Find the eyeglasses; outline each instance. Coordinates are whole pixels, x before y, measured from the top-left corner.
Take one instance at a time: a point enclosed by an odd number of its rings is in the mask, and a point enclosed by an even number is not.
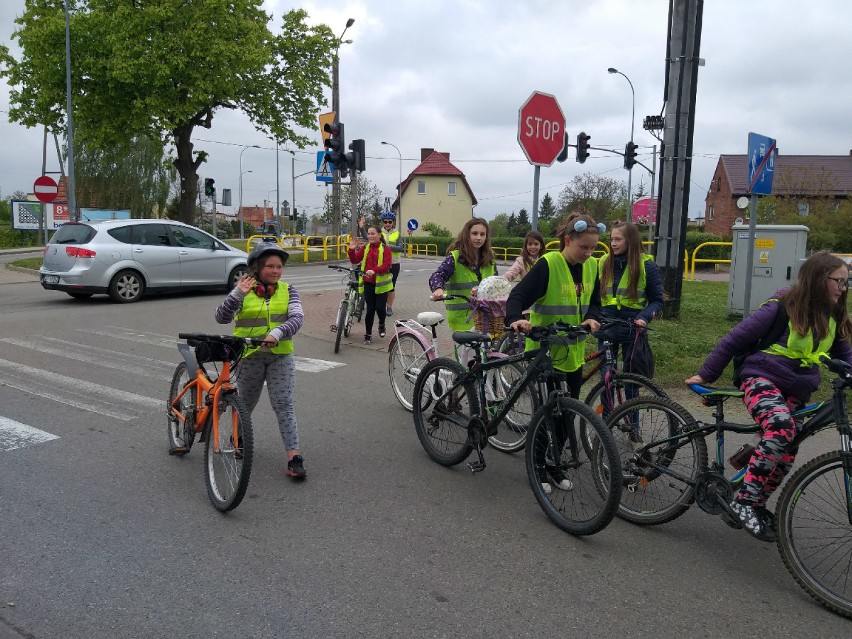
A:
[[[834,282],[841,291],[847,290],[848,286],[848,280],[844,278],[835,278],[830,276],[826,278]]]
[[[386,220],[382,223],[385,224],[393,224],[393,221],[387,220]]]

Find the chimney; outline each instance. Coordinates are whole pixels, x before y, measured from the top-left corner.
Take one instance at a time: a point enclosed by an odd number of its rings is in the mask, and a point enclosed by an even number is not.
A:
[[[432,148],[421,148],[421,162],[426,160],[430,155],[434,153],[434,149]]]

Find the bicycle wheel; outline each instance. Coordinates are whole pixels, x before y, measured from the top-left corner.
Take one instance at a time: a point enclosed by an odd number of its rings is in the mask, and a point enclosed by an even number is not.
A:
[[[545,403],[533,417],[526,449],[526,469],[535,498],[548,517],[561,529],[573,535],[589,535],[601,531],[614,517],[621,496],[622,482],[617,452],[611,434],[602,419],[583,403],[570,397],[559,397]],[[593,470],[595,464],[579,441],[579,428],[584,425],[587,431],[596,433],[595,454],[604,460],[611,470],[603,486]],[[566,443],[559,448],[560,433]]]
[[[512,331],[508,331],[501,336],[494,345],[493,348],[498,352],[510,355],[521,354],[524,350],[525,339],[523,334],[518,335]]]
[[[585,403],[591,407],[606,420],[612,409],[632,399],[643,397],[668,397],[667,393],[654,381],[642,375],[631,373],[615,373],[610,382],[608,392],[604,380],[599,380],[586,395]]]
[[[472,381],[449,391],[455,379],[466,372],[465,368],[454,360],[447,358],[437,358],[424,365],[415,383],[412,400],[415,429],[422,446],[433,460],[444,466],[458,465],[470,455],[472,448],[468,441],[468,424],[472,416],[478,416],[480,412],[476,387]]]
[[[358,293],[356,299],[354,314],[355,322],[360,322],[362,319],[365,303],[363,294]]]
[[[195,428],[193,402],[195,389],[188,390],[182,397],[174,409],[180,412],[184,419],[180,419],[174,414],[173,406],[176,398],[191,380],[185,363],[181,362],[176,368],[172,377],[167,406],[167,433],[170,454],[182,456],[188,453],[195,439]]]
[[[617,447],[626,490],[622,494],[618,516],[637,524],[654,525],[670,522],[683,514],[694,500],[694,487],[697,477],[707,469],[707,449],[705,440],[700,435],[650,447],[638,460],[634,458],[635,452],[650,443],[685,432],[695,427],[696,423],[690,412],[668,398],[639,398],[622,404],[611,413],[607,424],[611,431]],[[601,474],[606,474],[607,468],[600,467]]]
[[[852,618],[852,527],[849,520],[846,483],[840,450],[818,456],[804,465],[794,473],[782,490],[776,510],[779,551],[788,570],[803,589],[826,608],[848,618]]]
[[[397,399],[404,408],[410,411],[412,410],[412,398],[415,382],[421,369],[429,360],[426,350],[420,341],[412,335],[407,333],[401,333],[390,350],[388,360],[388,372],[392,389]]]
[[[214,442],[212,415],[208,418],[205,428],[205,476],[208,495],[214,507],[223,512],[230,511],[238,506],[246,493],[251,472],[253,455],[253,433],[250,414],[240,398],[232,394],[220,397],[218,408],[218,436]],[[233,439],[236,432],[236,443]]]
[[[348,304],[348,311],[345,319],[344,336],[348,337],[349,336],[353,325],[355,321],[355,312],[357,304],[357,300],[358,296],[357,291],[351,289]]]
[[[511,407],[504,419],[499,422],[497,432],[489,437],[488,441],[490,445],[501,452],[510,453],[519,451],[524,448],[532,417],[540,405],[535,379],[531,378],[523,389],[521,394]],[[501,399],[506,396],[511,386],[521,378],[525,373],[524,367],[516,363],[510,363],[493,370],[499,383],[497,391],[498,399],[493,403],[495,408],[499,408]]]
[[[342,300],[338,311],[336,323],[336,331],[334,349],[334,353],[338,353],[342,336],[343,336],[344,328],[348,311],[348,300]]]

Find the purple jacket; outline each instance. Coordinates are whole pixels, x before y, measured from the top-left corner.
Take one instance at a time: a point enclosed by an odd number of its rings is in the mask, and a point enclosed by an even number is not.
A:
[[[785,397],[794,397],[804,403],[808,402],[811,394],[817,389],[820,383],[819,365],[801,367],[800,361],[759,351],[747,357],[743,363],[742,377],[764,377],[775,385]],[[731,330],[708,356],[698,373],[707,383],[712,383],[718,379],[727,365],[737,353],[746,352],[761,338],[771,331],[779,304],[776,300],[765,303]],[[852,363],[852,348],[847,340],[835,339],[830,351],[830,357]],[[778,342],[786,345],[789,334],[788,327]],[[783,292],[779,291],[776,296]]]

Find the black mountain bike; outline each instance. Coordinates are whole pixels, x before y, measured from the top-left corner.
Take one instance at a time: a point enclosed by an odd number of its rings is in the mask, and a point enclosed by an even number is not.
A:
[[[620,450],[625,487],[618,510],[619,516],[637,524],[653,525],[668,522],[683,514],[694,501],[705,512],[713,515],[730,514],[729,504],[747,469],[742,469],[729,478],[725,475],[724,437],[726,432],[755,433],[760,429],[755,423],[739,424],[725,421],[723,403],[732,397],[742,398],[743,391],[692,385],[691,389],[703,398],[704,404],[714,408],[715,422],[706,424],[697,420],[683,407],[666,398],[641,398],[627,402],[613,411],[608,422]],[[832,380],[833,395],[831,400],[810,405],[792,414],[801,427],[792,444],[796,450],[805,439],[834,426],[840,435],[840,449],[817,456],[796,470],[783,485],[776,506],[777,546],[786,567],[800,585],[824,607],[852,619],[852,430],[848,419],[847,393],[852,386],[852,367],[843,361],[824,358],[823,363],[838,377]],[[708,453],[705,438],[714,432],[715,436],[715,460],[708,466]]]
[[[467,464],[472,472],[483,471],[486,465],[482,450],[520,397],[531,392],[538,393],[541,404],[532,417],[527,435],[526,469],[536,500],[547,515],[560,529],[575,535],[590,535],[603,529],[612,519],[619,503],[622,481],[614,440],[602,419],[586,405],[570,396],[564,376],[554,370],[549,351],[550,345],[564,339],[572,341],[588,333],[586,328],[557,323],[546,327],[534,327],[529,336],[541,344],[539,348],[514,355],[473,363],[469,369],[449,358],[437,358],[424,365],[415,383],[413,405],[415,429],[422,446],[433,460],[445,466],[458,465],[476,451],[477,460]],[[488,373],[494,369],[505,370],[513,368],[513,381],[501,397],[493,398],[486,393]],[[452,337],[456,343],[479,348],[491,341],[487,333],[455,332]],[[581,441],[580,431],[594,434],[590,455]],[[612,470],[605,479],[594,475],[592,470],[602,464]],[[529,365],[517,367],[522,361]]]

